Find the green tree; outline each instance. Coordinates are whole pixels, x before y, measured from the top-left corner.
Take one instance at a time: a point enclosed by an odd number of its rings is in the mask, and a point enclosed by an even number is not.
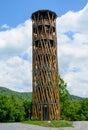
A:
[[[25,119],[31,119],[32,106],[32,102],[29,100],[25,99],[23,102],[23,104],[25,112]]]
[[[85,98],[81,103],[81,114],[83,119],[88,121],[88,98]],[[85,118],[84,119],[84,117],[85,117]]]
[[[75,101],[77,100],[73,101],[72,101],[69,99],[70,95],[67,89],[67,85],[61,77],[59,75],[59,86],[60,98],[60,102],[61,114],[61,118],[67,120],[76,120],[74,121],[83,120],[88,120],[88,98],[83,100]]]
[[[12,104],[10,100],[10,97],[0,94],[0,121],[6,121],[11,119],[12,117],[11,118],[12,110]]]
[[[69,93],[67,89],[67,83],[65,83],[65,82],[59,75],[59,87],[60,97],[60,101],[63,102],[64,102],[64,101],[69,99]]]
[[[17,98],[12,97],[11,100],[13,103],[13,115],[16,122],[24,120],[25,113],[24,109],[23,102]]]
[[[17,99],[16,99],[12,97],[7,96],[2,94],[0,94],[0,122],[15,121],[20,121],[24,119],[25,111],[24,110],[23,103]]]
[[[68,108],[69,100],[69,93],[67,89],[67,85],[63,79],[59,76],[59,85],[60,99],[60,105],[61,113],[61,117],[62,119],[66,119],[66,112]]]
[[[66,119],[69,120],[78,121],[76,120],[81,120],[80,117],[81,103],[78,101],[69,101],[68,104],[68,108],[65,114],[66,114]]]

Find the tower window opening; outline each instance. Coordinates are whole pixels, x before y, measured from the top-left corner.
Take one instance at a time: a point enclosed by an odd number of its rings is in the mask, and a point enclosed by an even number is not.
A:
[[[42,41],[42,45],[45,50],[46,40],[46,39],[43,39]]]
[[[49,33],[50,26],[49,25],[45,25],[46,34],[47,33]]]
[[[42,33],[42,26],[38,26],[39,35],[40,34]]]
[[[37,37],[37,29],[35,28],[33,28],[33,32],[35,37]]]
[[[49,44],[50,42],[50,46],[51,48],[54,47],[54,43],[53,40],[50,40]]]
[[[42,14],[39,15],[39,20],[42,20],[43,18]]]
[[[36,47],[38,47],[38,41],[36,41],[35,44]]]
[[[44,19],[48,20],[48,15],[46,13],[44,16]]]
[[[39,43],[38,48],[41,49],[41,43]]]
[[[50,12],[50,19],[52,19],[52,14]]]

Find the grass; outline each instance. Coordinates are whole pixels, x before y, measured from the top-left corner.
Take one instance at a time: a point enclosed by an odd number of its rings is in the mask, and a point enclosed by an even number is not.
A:
[[[42,126],[47,127],[52,127],[56,128],[63,127],[72,127],[72,122],[68,121],[61,120],[57,121],[56,120],[50,121],[46,121],[32,120],[27,120],[29,121],[25,121],[21,123],[29,124]]]

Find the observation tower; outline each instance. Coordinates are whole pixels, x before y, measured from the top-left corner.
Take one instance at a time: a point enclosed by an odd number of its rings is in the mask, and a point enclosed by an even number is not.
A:
[[[58,69],[57,50],[57,46],[56,27],[56,17],[57,17],[56,13],[49,10],[41,10],[34,12],[31,17],[32,19],[32,37],[33,41],[32,45],[33,61],[32,65],[33,69],[33,82],[32,80],[33,85],[32,106],[32,117],[33,119],[46,120],[59,120],[60,118],[60,107],[59,98],[58,79]]]

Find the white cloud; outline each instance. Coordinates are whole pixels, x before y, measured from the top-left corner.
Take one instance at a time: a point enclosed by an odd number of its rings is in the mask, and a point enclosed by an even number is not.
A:
[[[63,33],[64,31],[64,33],[69,31],[76,32],[88,33],[88,27],[87,29],[88,25],[87,27],[88,23],[88,17],[87,19],[88,13],[88,3],[84,8],[83,10],[82,8],[82,10],[78,12],[74,12],[70,11],[64,15],[57,19],[58,24],[57,25],[58,28],[60,33]]]
[[[60,73],[64,79],[66,81],[68,85],[68,89],[70,92],[72,94],[85,97],[88,97],[88,71],[87,73],[88,67],[88,16],[87,18],[88,12],[88,3],[85,7],[85,8],[78,12],[72,12],[70,11],[66,14],[57,19],[57,28],[58,41],[59,55],[59,67]]]
[[[27,20],[22,24],[19,25],[15,28],[9,29],[11,30],[1,31],[0,34],[0,86],[8,87],[9,88],[18,91],[32,91],[32,74],[31,59],[30,59],[32,55],[31,47],[32,45],[32,24],[31,20]]]
[[[7,57],[11,55],[11,54],[13,55],[17,55],[24,52],[32,43],[32,35],[31,37],[32,33],[31,34],[32,30],[32,25],[30,20],[28,20],[23,24],[21,24],[15,28],[11,29],[6,31],[0,32],[0,57],[3,57],[5,55]]]
[[[8,88],[18,91],[32,91],[32,86],[31,88],[32,81],[31,76],[32,68],[31,63],[27,62],[29,61],[24,60],[17,56],[15,57],[10,58],[5,61],[0,61],[0,86],[10,87]]]
[[[7,24],[3,24],[1,27],[1,29],[10,29],[10,28]]]

